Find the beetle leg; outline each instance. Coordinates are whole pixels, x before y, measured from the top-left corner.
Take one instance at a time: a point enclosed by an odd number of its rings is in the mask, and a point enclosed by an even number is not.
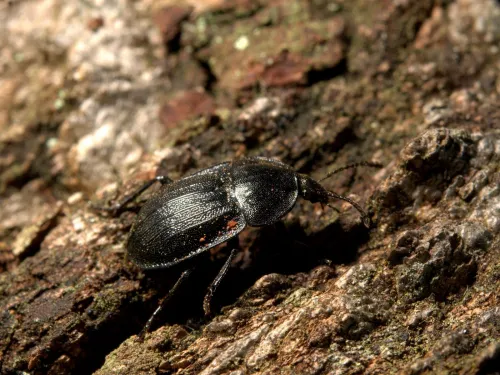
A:
[[[142,342],[146,334],[150,331],[152,324],[157,316],[164,308],[172,297],[177,291],[181,285],[190,275],[194,269],[193,267],[184,271],[183,271],[179,278],[174,285],[169,291],[165,297],[163,297],[156,309],[150,317],[141,331],[138,336],[138,339]]]
[[[211,305],[211,300],[216,290],[220,284],[222,280],[226,274],[237,252],[237,249],[233,249],[230,254],[223,266],[220,270],[218,274],[209,287],[207,292],[204,298],[203,307],[206,316],[211,315],[210,303]]]
[[[132,201],[149,188],[156,182],[160,182],[162,185],[167,184],[173,182],[169,177],[165,176],[156,176],[156,177],[148,181],[142,186],[127,196],[120,202],[110,207],[102,207],[91,205],[94,209],[98,210],[107,211],[112,213],[112,215],[118,215],[124,209],[126,205]]]

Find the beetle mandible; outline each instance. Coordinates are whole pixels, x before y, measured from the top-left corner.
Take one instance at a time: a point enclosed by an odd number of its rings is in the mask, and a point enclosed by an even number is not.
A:
[[[157,181],[163,184],[158,192],[142,206],[130,232],[127,248],[129,258],[142,269],[168,268],[205,252],[217,245],[236,237],[247,226],[261,226],[273,224],[279,220],[291,210],[299,196],[313,203],[318,202],[328,206],[331,199],[345,200],[358,210],[365,225],[370,226],[370,218],[357,203],[346,197],[327,190],[317,181],[306,175],[298,173],[288,165],[274,159],[259,157],[246,157],[230,162],[225,162],[208,168],[176,181],[164,176],[158,176],[148,182],[117,205],[106,209],[118,213],[128,204]],[[215,290],[226,273],[236,252],[233,250],[215,279],[210,286],[204,300],[203,308],[207,316],[210,312],[210,300]],[[184,271],[179,279],[149,320],[144,330],[148,331],[154,317],[182,282],[191,273],[192,268]],[[321,181],[343,170],[360,166],[381,167],[379,163],[361,162],[348,165],[328,173]]]

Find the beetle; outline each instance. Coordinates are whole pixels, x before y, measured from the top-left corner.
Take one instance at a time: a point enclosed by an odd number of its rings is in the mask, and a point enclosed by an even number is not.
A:
[[[365,225],[370,226],[370,218],[357,203],[346,197],[325,189],[320,182],[338,172],[360,166],[381,167],[379,163],[367,162],[354,163],[332,171],[318,182],[307,175],[298,173],[288,165],[277,160],[263,157],[245,157],[229,162],[223,162],[176,181],[164,176],[158,176],[147,182],[117,205],[105,209],[118,214],[128,204],[156,182],[160,182],[163,186],[141,208],[130,231],[127,246],[128,257],[141,268],[146,269],[168,268],[204,253],[217,245],[233,239],[247,226],[265,226],[277,222],[293,208],[299,196],[313,203],[318,202],[329,206],[330,199],[339,199],[349,203],[358,210]],[[236,253],[234,248],[215,279],[209,287],[203,303],[205,314],[209,316],[211,297],[227,271]],[[148,331],[155,316],[179,286],[194,269],[190,268],[183,273],[148,321],[143,331]]]

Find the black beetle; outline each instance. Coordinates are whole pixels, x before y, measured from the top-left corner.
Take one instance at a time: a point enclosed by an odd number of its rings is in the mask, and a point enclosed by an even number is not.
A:
[[[236,237],[246,226],[261,226],[273,224],[279,220],[291,210],[299,196],[309,201],[328,205],[332,198],[347,201],[359,211],[366,226],[370,225],[369,217],[358,204],[348,198],[324,189],[320,183],[306,175],[297,173],[289,166],[279,161],[261,157],[248,157],[229,162],[225,162],[200,171],[175,182],[165,176],[157,176],[125,199],[120,204],[107,209],[118,213],[131,201],[157,181],[162,183],[160,190],[143,205],[131,229],[127,247],[129,258],[143,269],[167,268],[194,257],[207,251],[217,245]],[[209,315],[211,296],[227,271],[235,254],[234,249],[210,287],[203,303],[205,313]],[[144,331],[148,330],[154,317],[184,279],[191,273],[192,269],[187,269],[182,275],[147,323]],[[381,167],[379,163],[362,162],[349,165],[330,172],[324,179],[340,171],[359,166]]]

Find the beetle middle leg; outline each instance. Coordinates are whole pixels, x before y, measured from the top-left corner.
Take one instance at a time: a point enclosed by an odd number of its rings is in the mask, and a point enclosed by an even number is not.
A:
[[[141,341],[143,341],[145,334],[149,332],[154,321],[157,316],[164,308],[175,294],[180,287],[191,274],[196,267],[192,267],[182,272],[179,278],[174,285],[169,291],[165,297],[163,297],[155,311],[154,311],[139,334],[138,339]]]
[[[216,290],[229,269],[230,266],[238,250],[233,248],[229,256],[221,269],[216,277],[210,285],[206,294],[204,298],[203,305],[205,316],[211,315],[211,300]]]
[[[140,187],[130,194],[125,197],[122,201],[110,207],[101,207],[92,205],[92,208],[99,210],[110,212],[114,215],[117,215],[123,211],[126,205],[134,200],[145,191],[152,186],[155,182],[159,182],[163,185],[168,184],[173,182],[173,180],[166,176],[157,176],[150,180],[145,183]]]

